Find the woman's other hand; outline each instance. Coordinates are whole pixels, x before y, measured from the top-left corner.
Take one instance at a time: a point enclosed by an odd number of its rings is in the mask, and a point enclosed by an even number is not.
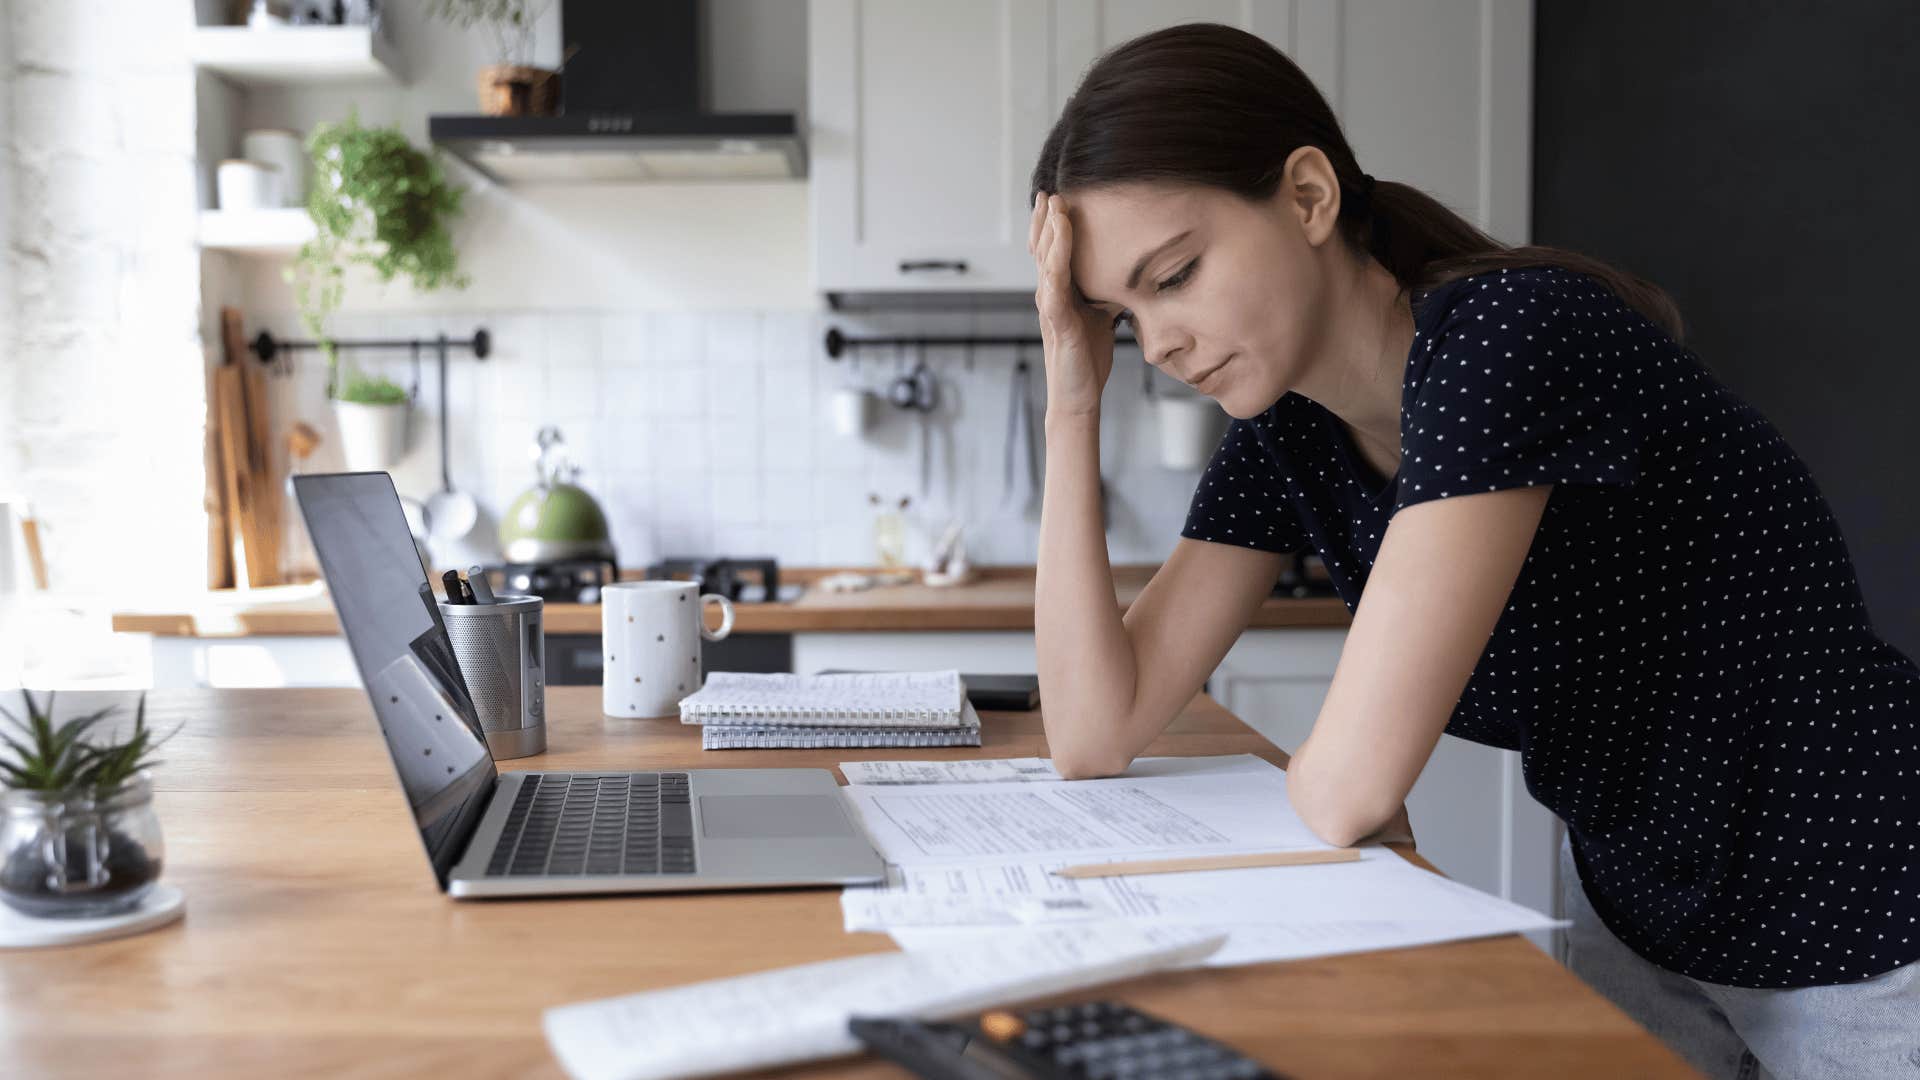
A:
[[[1071,276],[1072,228],[1062,196],[1044,193],[1036,198],[1030,223],[1030,249],[1036,260],[1039,282],[1035,296],[1042,331],[1047,383],[1047,409],[1049,413],[1091,415],[1098,412],[1102,391],[1112,369],[1115,332],[1111,317],[1081,301]]]

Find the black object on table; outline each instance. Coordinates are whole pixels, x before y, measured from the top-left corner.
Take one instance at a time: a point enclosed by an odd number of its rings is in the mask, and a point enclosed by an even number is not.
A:
[[[1037,674],[969,674],[964,672],[959,675],[968,699],[978,710],[1031,711],[1039,707],[1039,691]],[[846,669],[830,668],[820,670],[815,674],[870,673],[862,669]]]
[[[993,1009],[969,1023],[946,1023],[905,1019],[853,1017],[848,1028],[869,1050],[928,1080],[1170,1080],[1286,1080],[1226,1045],[1120,1002],[1104,1001],[1012,1012]]]

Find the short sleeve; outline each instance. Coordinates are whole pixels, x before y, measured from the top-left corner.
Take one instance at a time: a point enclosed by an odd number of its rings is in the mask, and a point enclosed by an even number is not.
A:
[[[1182,532],[1183,537],[1280,553],[1291,553],[1306,547],[1306,537],[1286,494],[1286,480],[1258,434],[1258,419],[1233,419],[1199,478]]]
[[[1638,480],[1648,412],[1661,393],[1660,379],[1672,374],[1660,361],[1672,344],[1655,326],[1593,277],[1560,268],[1543,267],[1483,273],[1453,283],[1432,334],[1416,350],[1416,379],[1403,419],[1402,459],[1395,509],[1447,496],[1542,484],[1629,487]]]

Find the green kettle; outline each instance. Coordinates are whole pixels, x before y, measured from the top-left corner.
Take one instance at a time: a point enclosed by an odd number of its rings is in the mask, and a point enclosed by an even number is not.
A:
[[[563,436],[557,427],[547,426],[539,430],[533,452],[538,483],[515,499],[502,517],[499,536],[505,558],[511,563],[536,564],[567,560],[614,559],[607,519],[596,499],[575,483],[581,469],[565,460]]]

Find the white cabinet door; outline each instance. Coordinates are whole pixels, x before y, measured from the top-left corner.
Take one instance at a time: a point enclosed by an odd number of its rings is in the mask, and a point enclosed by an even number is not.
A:
[[[1027,248],[1027,180],[1052,117],[1049,70],[1052,3],[1035,0],[885,0],[812,0],[809,7],[809,143],[815,288],[822,291],[1031,290],[1037,282]]]
[[[1056,0],[1049,94],[1053,117],[1057,117],[1089,66],[1101,53],[1146,33],[1187,22],[1214,22],[1236,27],[1262,38],[1292,58],[1314,79],[1326,65],[1323,57],[1310,61],[1298,51],[1298,41],[1320,42],[1323,50],[1332,45],[1331,38],[1296,35],[1302,9],[1316,6],[1291,0]]]

